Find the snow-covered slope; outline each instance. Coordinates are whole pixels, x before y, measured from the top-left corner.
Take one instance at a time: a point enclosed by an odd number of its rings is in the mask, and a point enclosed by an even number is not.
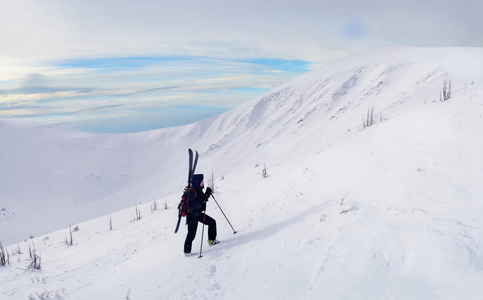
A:
[[[24,254],[11,254],[11,266],[0,267],[0,294],[7,299],[63,299],[194,299],[479,299],[483,293],[482,213],[483,141],[483,49],[471,48],[428,49],[397,46],[365,51],[327,65],[293,80],[263,96],[222,115],[188,126],[127,135],[92,135],[7,121],[0,122],[1,145],[0,200],[3,207],[0,238],[11,252],[18,248],[15,242],[27,236],[64,228],[18,245]],[[181,253],[185,230],[172,234],[176,220],[175,208],[186,179],[188,146],[201,152],[198,170],[208,175],[214,170],[217,200],[238,232],[235,236],[214,202],[209,203],[208,213],[217,219],[222,244],[203,249],[203,258],[184,258]],[[24,272],[18,268],[28,266],[28,247],[33,243],[42,256],[42,270]],[[445,81],[451,81],[452,97],[446,102],[438,101]],[[78,225],[80,230],[73,233],[74,247],[65,245],[69,224]],[[372,106],[375,113],[375,125],[363,129],[363,122]],[[143,219],[132,222],[135,212],[133,205],[138,202]],[[150,211],[154,197],[158,198],[158,210]],[[268,169],[269,178],[260,177],[264,164]],[[200,243],[201,227],[194,244]],[[113,231],[108,229],[112,217]]]

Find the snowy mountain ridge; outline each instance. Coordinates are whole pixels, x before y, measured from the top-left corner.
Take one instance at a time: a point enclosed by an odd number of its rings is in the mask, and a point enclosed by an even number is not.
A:
[[[5,208],[0,239],[11,251],[17,247],[16,242],[29,236],[53,232],[19,244],[23,255],[12,255],[10,266],[0,267],[0,293],[8,299],[117,299],[129,296],[135,299],[239,299],[252,298],[275,299],[479,299],[482,293],[483,239],[481,215],[483,190],[479,181],[483,174],[481,129],[483,121],[483,48],[454,48],[432,49],[395,46],[365,51],[334,62],[296,78],[261,97],[219,116],[186,126],[126,135],[96,135],[0,120],[1,147],[0,198]],[[208,211],[218,222],[220,245],[204,248],[203,259],[184,259],[181,252],[185,231],[172,235],[176,219],[175,209],[186,180],[188,146],[201,152],[198,172],[215,173],[216,197],[239,233],[234,236],[216,205],[210,201]],[[42,252],[43,270],[23,272],[28,248],[33,243]],[[69,248],[65,243],[69,225],[78,224],[80,230],[73,233],[75,244]],[[451,81],[452,98],[444,102],[439,101],[442,86]],[[372,107],[375,113],[375,125],[364,129],[363,123]],[[139,203],[143,218],[133,222],[134,204]],[[170,209],[150,210],[154,196],[160,206],[167,204]],[[269,177],[262,179],[261,170],[266,164]],[[28,220],[35,224],[37,232],[27,225]],[[194,244],[200,243],[201,227]],[[108,228],[110,218],[114,225],[113,231]]]

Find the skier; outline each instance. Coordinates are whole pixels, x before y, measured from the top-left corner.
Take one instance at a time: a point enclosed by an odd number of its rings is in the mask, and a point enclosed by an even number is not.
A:
[[[213,218],[205,214],[206,207],[206,203],[211,195],[212,191],[211,187],[207,187],[206,192],[203,192],[204,187],[203,174],[195,174],[192,178],[191,182],[195,192],[191,189],[187,190],[186,200],[187,212],[187,221],[188,231],[184,245],[184,250],[185,256],[191,256],[192,243],[195,238],[199,221],[200,222],[208,226],[208,243],[210,247],[220,242],[216,238],[217,235],[216,222]]]

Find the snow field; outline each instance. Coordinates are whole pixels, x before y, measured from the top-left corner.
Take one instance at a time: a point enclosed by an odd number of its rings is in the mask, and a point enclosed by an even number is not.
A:
[[[83,147],[77,155],[92,158],[100,165],[104,154],[110,157],[106,166],[85,163],[85,184],[96,184],[97,176],[115,193],[99,200],[93,191],[86,200],[80,199],[74,213],[87,217],[91,208],[114,211],[113,198],[130,206],[138,204],[143,219],[131,222],[135,215],[134,206],[87,221],[71,224],[80,228],[73,233],[74,246],[64,244],[70,229],[64,228],[19,244],[22,250],[20,263],[14,255],[10,266],[0,267],[0,296],[7,299],[224,299],[480,299],[483,294],[482,212],[483,144],[481,137],[483,121],[481,49],[419,49],[396,47],[355,55],[304,75],[247,105],[215,118],[186,127],[123,137],[91,137],[97,157]],[[209,177],[210,169],[215,168],[215,196],[238,233],[234,234],[213,200],[208,203],[207,213],[217,220],[220,244],[209,248],[203,240],[203,258],[184,257],[182,251],[186,230],[183,225],[175,236],[176,209],[185,181],[186,154],[172,150],[191,147],[201,152],[199,171]],[[28,244],[33,242],[42,257],[42,270],[26,271]],[[444,103],[436,101],[445,73],[453,78],[453,98]],[[384,120],[362,130],[362,120],[371,104],[383,112]],[[122,167],[130,178],[116,191],[116,179]],[[152,194],[169,195],[158,198],[158,211],[150,211]],[[43,218],[54,223],[57,201],[48,205],[55,210]],[[199,251],[202,225],[200,226],[192,250]],[[158,160],[164,161],[163,172],[156,173]],[[260,176],[265,164],[269,177]],[[73,165],[64,172],[76,174]],[[108,230],[111,216],[114,230]],[[166,198],[169,210],[162,209]],[[42,195],[49,195],[50,190],[41,190]],[[172,144],[162,142],[169,137]]]

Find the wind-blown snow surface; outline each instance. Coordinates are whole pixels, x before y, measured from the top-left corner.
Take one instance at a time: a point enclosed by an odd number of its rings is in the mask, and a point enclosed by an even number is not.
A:
[[[483,295],[483,200],[483,137],[483,49],[473,48],[428,49],[405,47],[389,47],[359,53],[310,72],[249,103],[220,116],[188,126],[127,135],[93,135],[1,120],[0,173],[1,239],[10,254],[10,265],[0,268],[0,295],[6,299],[285,299],[480,299]],[[238,233],[234,234],[213,200],[208,203],[208,213],[217,220],[220,244],[212,247],[203,246],[203,257],[184,258],[181,252],[186,230],[182,225],[179,234],[173,235],[178,198],[186,180],[188,146],[200,151],[199,172],[215,174],[216,198]],[[34,245],[42,259],[42,270],[24,271],[29,263],[28,246]],[[451,81],[452,96],[446,103],[438,100],[445,78]],[[376,124],[363,130],[362,122],[371,106],[376,113]],[[80,227],[73,234],[74,246],[66,246],[70,224]],[[138,202],[143,219],[136,221],[134,204]],[[30,234],[37,235],[62,229],[16,244]],[[199,252],[202,225],[193,246]],[[158,199],[158,210],[150,211],[154,197]],[[263,179],[260,172],[265,164],[269,175]],[[108,230],[111,218],[114,230]]]

